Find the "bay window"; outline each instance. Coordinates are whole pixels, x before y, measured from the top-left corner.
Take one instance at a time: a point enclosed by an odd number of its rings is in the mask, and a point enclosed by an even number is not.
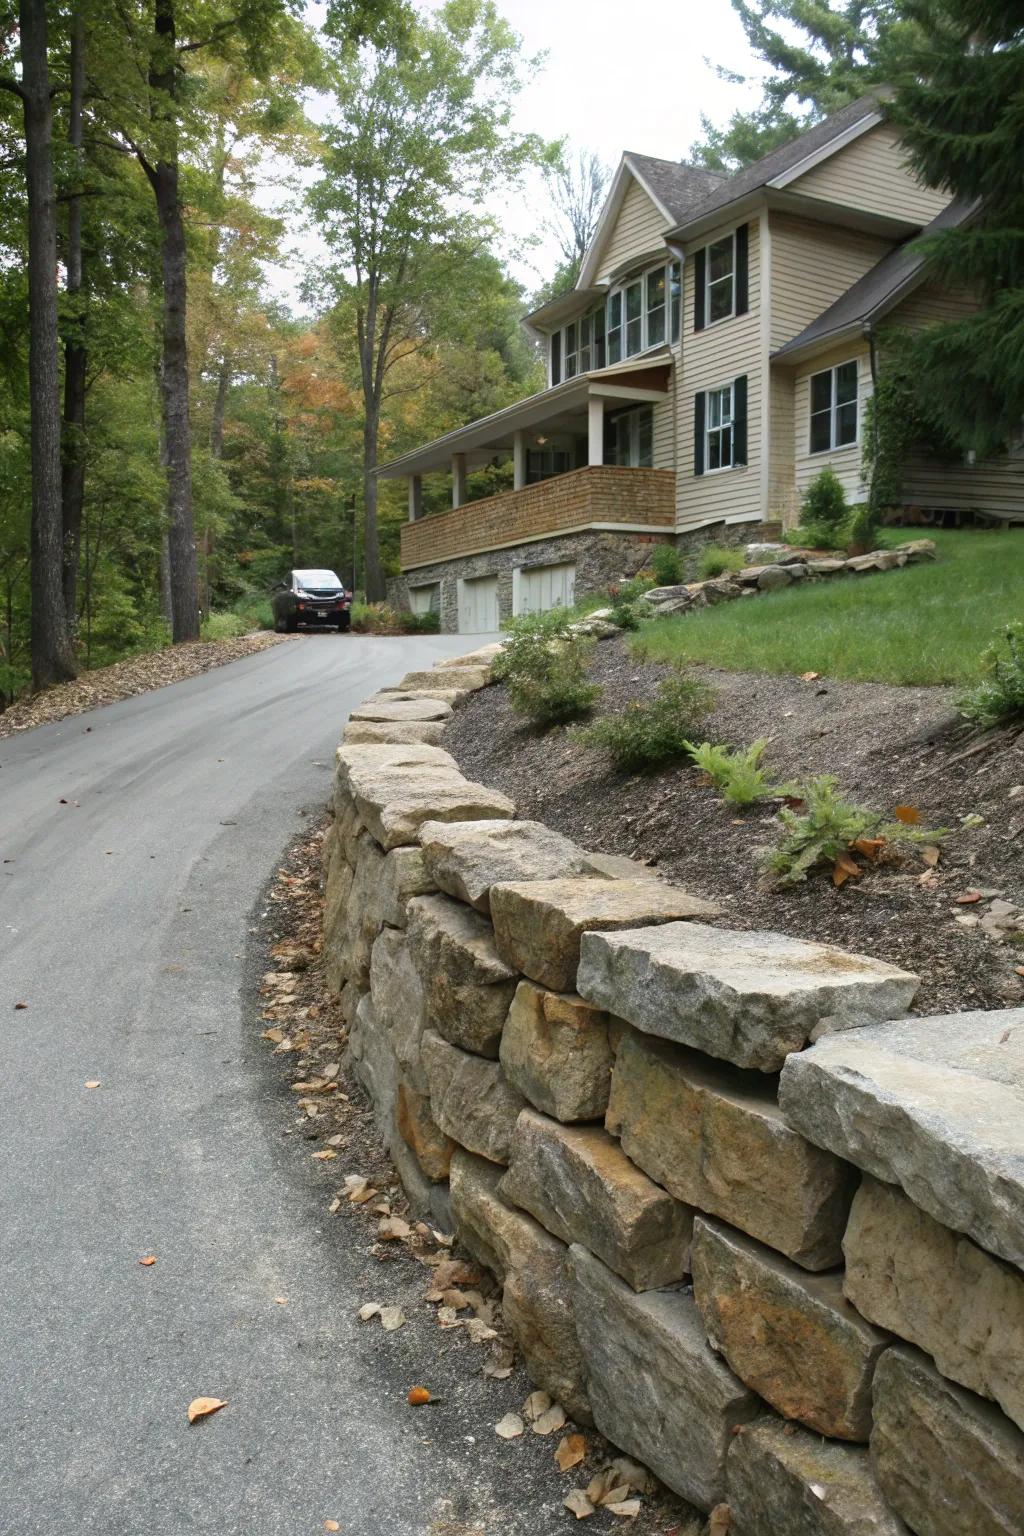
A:
[[[854,360],[812,375],[810,381],[810,453],[824,452],[856,444],[858,436],[858,363]]]

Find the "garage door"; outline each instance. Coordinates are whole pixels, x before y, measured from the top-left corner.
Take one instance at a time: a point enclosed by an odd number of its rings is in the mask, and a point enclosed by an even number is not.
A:
[[[409,594],[411,610],[414,614],[423,614],[440,611],[440,583],[434,583],[418,587],[410,588]]]
[[[498,606],[497,575],[459,581],[459,633],[492,633],[498,631]]]
[[[543,612],[559,606],[570,607],[574,601],[575,565],[569,562],[531,568],[522,568],[515,572],[516,597],[515,608],[516,613]]]

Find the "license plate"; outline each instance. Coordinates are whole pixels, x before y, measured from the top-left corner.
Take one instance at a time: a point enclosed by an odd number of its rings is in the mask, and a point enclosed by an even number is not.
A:
[[[316,616],[320,618],[327,618],[327,610],[316,610]]]

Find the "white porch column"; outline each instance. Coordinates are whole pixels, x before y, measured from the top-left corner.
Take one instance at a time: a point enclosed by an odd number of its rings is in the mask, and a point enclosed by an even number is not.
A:
[[[588,399],[588,465],[603,465],[604,445],[604,402],[602,398],[593,396]]]
[[[513,448],[514,490],[525,488],[527,476],[527,461],[526,438],[525,432],[517,429],[514,434]]]
[[[422,514],[422,477],[416,473],[409,477],[408,484],[408,511],[409,521],[416,521]]]
[[[455,453],[452,457],[452,507],[457,508],[465,503],[467,494],[466,489],[466,453]]]

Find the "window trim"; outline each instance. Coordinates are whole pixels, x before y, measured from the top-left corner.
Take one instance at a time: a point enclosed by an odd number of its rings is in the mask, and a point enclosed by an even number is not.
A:
[[[828,368],[818,370],[807,376],[808,396],[808,421],[807,428],[808,458],[859,448],[861,423],[860,398],[861,374],[859,356],[854,356]],[[855,436],[848,442],[836,443],[836,434],[837,406],[837,375],[839,370],[852,364],[856,371],[856,385],[852,401],[844,401],[843,405],[853,404],[855,408]],[[825,414],[824,410],[817,412],[813,411],[813,380],[827,375],[830,380],[829,420],[830,438],[828,447],[816,448],[812,447],[812,435],[814,418]]]
[[[705,399],[704,440],[703,448],[704,466],[704,475],[728,472],[741,466],[736,464],[735,455],[735,380],[730,380],[727,384],[710,387],[704,391]],[[710,463],[710,443],[713,432],[720,437],[725,430],[729,430],[730,459],[728,464],[720,464],[712,469]],[[724,394],[727,390],[729,395],[728,422],[723,420],[717,428],[710,425],[710,402],[712,396]]]
[[[736,317],[737,279],[737,254],[736,229],[705,246],[704,279],[704,330],[714,325]],[[711,317],[711,298],[712,286],[722,284],[727,278],[711,279],[711,252],[714,247],[727,243],[731,246],[731,265],[728,277],[730,285],[730,307],[727,312],[713,319]]]

